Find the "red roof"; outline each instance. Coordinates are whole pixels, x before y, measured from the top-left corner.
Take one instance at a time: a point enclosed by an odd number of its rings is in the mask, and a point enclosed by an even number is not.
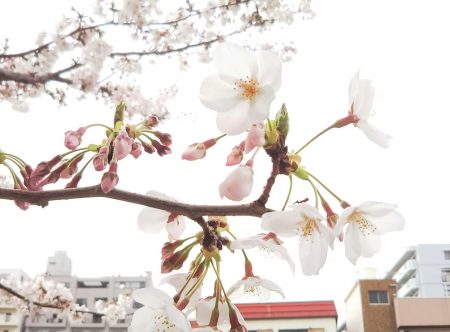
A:
[[[328,317],[332,317],[337,319],[337,312],[333,301],[319,301],[315,302],[289,302],[267,303],[259,303],[235,304],[241,313],[246,320],[259,319],[269,319],[292,318],[305,318]]]

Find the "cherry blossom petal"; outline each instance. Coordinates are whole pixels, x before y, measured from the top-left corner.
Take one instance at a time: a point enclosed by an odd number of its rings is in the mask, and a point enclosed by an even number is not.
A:
[[[382,217],[395,210],[397,207],[395,204],[387,203],[372,201],[367,201],[360,203],[357,207],[358,211],[359,211],[367,215],[370,215],[376,217]]]
[[[319,229],[312,232],[311,236],[307,237],[302,237],[300,240],[298,250],[299,248],[299,257],[302,269],[302,272],[306,275],[313,275],[318,274],[320,270],[325,263],[327,256],[328,247],[333,240],[333,235],[331,230],[319,223]]]
[[[171,240],[176,240],[180,238],[186,227],[184,219],[180,216],[178,216],[171,222],[166,222],[165,227],[166,225],[166,229],[169,234],[170,241]]]
[[[203,104],[207,107],[215,111],[220,112],[226,112],[235,107],[238,103],[242,101],[242,98],[239,90],[234,89],[233,83],[228,82],[218,75],[210,75],[204,79],[201,85],[200,90],[200,99]]]
[[[241,79],[247,77],[252,78],[256,78],[258,74],[258,65],[255,56],[247,49],[231,43],[223,42],[217,46],[214,56],[215,64],[219,74],[231,76],[237,79]]]
[[[189,322],[186,316],[179,310],[173,305],[172,305],[165,307],[167,315],[167,316],[170,320],[170,324],[171,323],[177,327],[182,331],[186,331],[187,332],[191,330],[191,327]]]
[[[132,294],[132,298],[137,302],[141,303],[145,306],[153,308],[161,308],[169,304],[173,304],[173,299],[164,292],[153,287],[143,288],[134,290]]]
[[[388,214],[384,216],[379,218],[375,217],[371,217],[370,220],[376,227],[375,233],[380,235],[387,232],[396,231],[401,231],[404,227],[405,221],[402,215],[396,211],[393,211]]]
[[[250,103],[250,107],[248,113],[249,118],[251,123],[256,123],[261,122],[268,118],[270,113],[270,106],[272,102],[275,98],[275,93],[273,88],[269,86],[262,86],[259,91],[258,96]]]
[[[382,147],[387,148],[392,137],[382,132],[374,126],[369,123],[366,121],[361,120],[356,124],[358,128],[360,128],[367,137],[375,143],[381,146]]]
[[[196,307],[196,321],[200,326],[205,325],[209,325],[211,318],[211,316],[216,300],[214,297],[209,299],[201,299],[198,303]],[[218,306],[219,311],[219,315],[217,325],[223,325],[229,322],[228,314],[229,312],[227,304],[219,301]]]
[[[264,214],[261,218],[262,222],[261,227],[265,230],[273,232],[280,236],[290,237],[297,236],[298,232],[298,225],[300,218],[298,211],[272,211]]]
[[[247,166],[241,165],[231,172],[227,177],[219,186],[219,193],[221,198],[225,197],[231,200],[235,201],[239,201],[248,196],[251,192],[253,184],[253,170]]]
[[[170,214],[167,211],[146,207],[139,213],[138,218],[138,228],[142,231],[148,233],[157,233],[161,231],[164,227]]]
[[[160,310],[145,306],[145,307],[140,308],[133,313],[133,318],[131,322],[131,328],[133,332],[142,332],[149,331],[149,318],[151,318],[155,316]]]
[[[239,134],[243,132],[249,128],[253,122],[249,114],[250,109],[248,101],[242,98],[237,105],[233,108],[226,112],[220,113],[217,114],[216,121],[217,126],[220,131],[229,135],[235,135]]]
[[[262,51],[258,53],[257,57],[259,72],[259,82],[261,86],[269,85],[276,91],[280,88],[281,82],[281,75],[282,71],[281,60],[279,56],[272,52],[268,51]]]

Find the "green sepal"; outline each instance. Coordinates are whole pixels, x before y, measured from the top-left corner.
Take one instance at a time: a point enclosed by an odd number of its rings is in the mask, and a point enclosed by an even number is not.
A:
[[[270,146],[276,143],[278,140],[279,135],[276,126],[276,120],[272,120],[268,119],[265,124],[265,135],[266,145]]]
[[[122,122],[123,124],[124,116],[124,112],[126,108],[125,102],[121,101],[117,104],[116,109],[114,116],[114,124],[115,128],[118,122]]]
[[[294,173],[294,175],[301,179],[306,181],[309,180],[309,175],[308,173],[303,167],[299,166]]]
[[[287,110],[286,105],[283,103],[280,110],[277,112],[275,120],[276,122],[276,127],[280,134],[286,138],[288,134],[289,130],[289,118]]]
[[[97,152],[99,147],[99,145],[95,144],[89,144],[87,148],[89,152],[90,151],[93,152]]]

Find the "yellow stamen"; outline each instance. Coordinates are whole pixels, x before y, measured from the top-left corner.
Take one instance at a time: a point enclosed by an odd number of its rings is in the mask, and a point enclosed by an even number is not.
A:
[[[241,96],[246,99],[250,101],[254,100],[254,99],[259,93],[260,88],[259,87],[259,83],[254,79],[247,78],[246,80],[240,79],[234,83],[240,90],[241,88]]]
[[[363,235],[366,236],[371,234],[375,232],[376,228],[365,216],[355,210],[351,214],[348,218],[349,223],[353,222],[357,224],[357,226]]]

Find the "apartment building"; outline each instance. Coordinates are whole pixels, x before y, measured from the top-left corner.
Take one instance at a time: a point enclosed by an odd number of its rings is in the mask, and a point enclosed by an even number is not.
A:
[[[446,297],[450,296],[450,244],[420,244],[412,247],[408,247],[402,255],[388,272],[385,278],[392,278],[396,280],[398,289],[397,296],[402,297],[416,296],[419,297]]]

